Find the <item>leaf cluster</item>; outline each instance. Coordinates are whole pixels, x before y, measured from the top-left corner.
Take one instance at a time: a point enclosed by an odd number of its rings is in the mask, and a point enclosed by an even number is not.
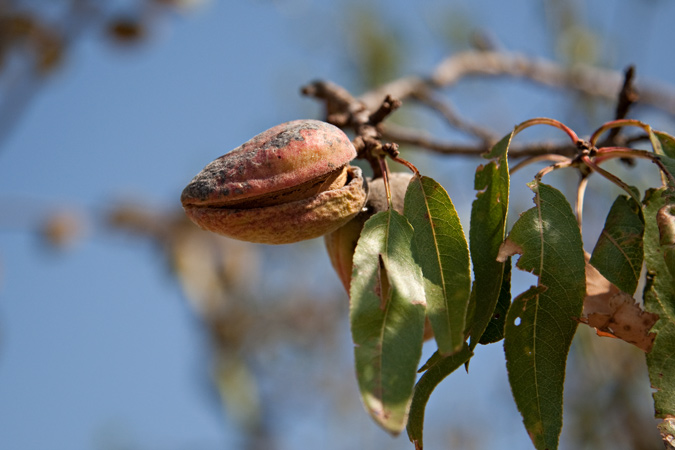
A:
[[[586,142],[559,121],[538,118],[523,123],[494,145],[474,174],[476,195],[472,208],[468,241],[451,199],[442,186],[393,153],[388,156],[415,171],[406,191],[403,215],[390,208],[373,215],[364,225],[354,254],[350,293],[350,317],[358,381],[364,406],[379,425],[394,435],[406,429],[414,448],[423,449],[423,423],[426,403],[435,387],[454,370],[468,364],[478,345],[503,341],[508,375],[514,399],[536,449],[556,449],[562,426],[563,385],[568,352],[579,322],[594,327],[599,335],[622,339],[644,350],[654,393],[656,417],[665,418],[668,424],[675,414],[675,311],[675,139],[640,122],[622,119],[601,126]],[[515,135],[532,125],[550,125],[564,131],[578,150],[576,156],[561,158],[538,173],[530,184],[534,206],[521,214],[511,228],[507,230],[510,184],[508,150]],[[616,199],[592,253],[584,251],[581,230],[584,182],[595,172],[627,191]],[[612,158],[644,158],[661,168],[661,180],[641,198],[639,192],[600,166]],[[595,146],[605,131],[628,126],[640,127],[649,138],[653,151]],[[581,181],[575,209],[559,190],[541,181],[546,174],[562,168],[579,171]],[[516,267],[537,276],[537,283],[511,299],[511,258],[517,255]],[[431,329],[438,351],[419,369],[426,327]],[[644,266],[647,274],[643,308],[633,299]]]

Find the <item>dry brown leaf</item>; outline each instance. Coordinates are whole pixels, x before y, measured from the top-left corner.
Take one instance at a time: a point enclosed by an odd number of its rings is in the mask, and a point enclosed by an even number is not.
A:
[[[606,279],[597,269],[587,262],[586,267],[586,280],[587,292],[584,301],[583,314],[579,321],[595,328],[598,336],[613,337],[621,339],[636,346],[646,352],[651,351],[655,335],[649,331],[658,319],[658,315],[643,310],[632,296],[620,290]]]

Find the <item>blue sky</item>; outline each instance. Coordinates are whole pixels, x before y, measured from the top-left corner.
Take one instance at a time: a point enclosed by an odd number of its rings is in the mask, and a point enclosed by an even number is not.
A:
[[[131,199],[161,208],[176,208],[182,187],[207,163],[261,131],[283,121],[321,115],[318,106],[298,94],[301,85],[316,78],[327,78],[349,86],[355,85],[349,54],[355,50],[341,37],[350,24],[337,10],[347,2],[290,1],[209,2],[188,14],[168,17],[137,49],[120,49],[107,45],[99,34],[87,34],[74,48],[62,70],[43,84],[0,151],[0,324],[0,441],[4,449],[45,449],[138,448],[148,449],[221,448],[236,444],[236,434],[205,386],[204,366],[208,360],[207,339],[155,248],[147,244],[112,233],[100,222],[101,215],[118,200]],[[675,84],[673,55],[675,4],[662,1],[642,2],[648,6],[640,10],[637,2],[577,1],[600,40],[601,63],[617,69],[636,63],[639,76]],[[491,401],[496,398],[506,419],[486,435],[499,447],[527,445],[527,438],[508,396],[500,348],[494,345],[475,360],[473,377],[457,373],[452,384],[439,388],[433,409],[451,416],[454,426],[491,414]],[[527,1],[508,2],[466,1],[450,5],[490,33],[506,48],[547,57],[555,57],[539,7]],[[442,1],[406,2],[386,2],[384,21],[401,27],[410,56],[408,74],[429,71],[453,45],[439,45],[435,11],[449,11]],[[47,213],[64,208],[84,213],[89,222],[86,236],[67,252],[52,252],[40,245],[36,230]],[[519,98],[527,86],[509,84],[494,102],[521,120],[559,108],[561,99],[520,102]],[[331,447],[312,420],[287,423],[282,448],[293,448],[301,440]],[[407,449],[405,436],[393,442],[362,415],[362,448],[376,448],[382,442]],[[479,114],[487,108],[470,100],[477,90],[469,84],[464,92],[452,93],[459,105],[469,114]],[[473,193],[452,182],[447,189],[461,200],[471,200]],[[463,413],[443,411],[444,405],[474,401]],[[439,167],[440,177],[453,178],[451,163]],[[502,386],[485,390],[476,399],[466,394],[485,385]],[[319,272],[329,274],[328,260],[318,257]],[[341,290],[335,277],[318,286]],[[674,124],[660,117],[654,117],[663,128]],[[317,242],[309,244],[313,252],[321,247]],[[340,436],[334,429],[325,436]]]

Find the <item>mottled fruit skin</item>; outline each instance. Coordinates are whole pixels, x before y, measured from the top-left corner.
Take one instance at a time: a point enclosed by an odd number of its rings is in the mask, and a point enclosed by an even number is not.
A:
[[[318,237],[334,230],[353,218],[364,207],[366,193],[361,169],[347,165],[356,155],[356,151],[346,135],[339,128],[324,122],[313,120],[299,120],[278,125],[256,136],[242,145],[207,165],[184,189],[181,200],[186,213],[191,220],[204,229],[241,240],[271,244],[285,244]]]

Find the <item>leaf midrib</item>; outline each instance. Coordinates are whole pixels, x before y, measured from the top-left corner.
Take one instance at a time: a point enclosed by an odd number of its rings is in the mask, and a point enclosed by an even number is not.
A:
[[[387,299],[380,331],[379,344],[380,350],[377,357],[379,370],[378,370],[376,387],[379,400],[382,408],[383,420],[387,418],[385,411],[386,408],[384,400],[383,376],[384,368],[383,364],[384,346],[384,337],[388,315],[389,313],[393,297],[393,285],[388,281],[390,296],[391,297]],[[388,271],[387,267],[388,263],[389,239],[392,217],[391,210],[389,210],[387,218],[387,225],[385,229],[385,240],[384,255],[380,254],[379,256],[381,257],[384,264],[385,274],[388,278]],[[383,281],[379,280],[380,284]]]
[[[449,311],[448,298],[446,283],[438,245],[435,228],[431,224],[432,217],[427,197],[421,177],[419,181],[422,191],[426,210],[429,218],[432,237],[433,237],[436,259],[438,263],[439,273],[443,295],[443,300],[446,310]],[[451,329],[450,315],[446,313],[444,317],[451,340],[452,340]]]
[[[541,398],[539,394],[539,388],[537,368],[537,341],[538,315],[540,304],[541,292],[537,292],[536,296],[535,309],[533,328],[533,336],[532,353],[534,376],[536,405],[539,420],[543,423],[542,417]],[[540,254],[538,278],[538,286],[542,285],[541,281],[543,273],[544,261],[544,226],[542,214],[542,201],[540,193],[540,186],[538,186],[536,192],[537,201],[536,201],[539,225],[540,245]]]

